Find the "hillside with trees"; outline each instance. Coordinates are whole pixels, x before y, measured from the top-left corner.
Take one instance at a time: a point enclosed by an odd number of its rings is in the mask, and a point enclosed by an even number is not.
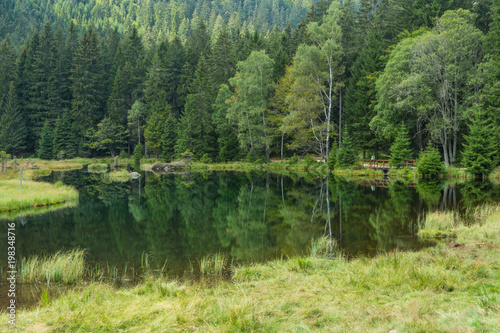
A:
[[[266,159],[311,154],[336,161],[328,165],[350,165],[362,156],[393,156],[394,165],[427,149],[437,148],[446,166],[463,166],[478,174],[486,174],[499,164],[500,130],[500,4],[498,0],[462,1],[426,0],[406,0],[286,1],[282,0],[242,1],[86,0],[7,0],[0,3],[0,150],[15,156],[36,156],[46,159],[126,154],[138,151],[170,161],[189,150],[195,159],[218,161]]]

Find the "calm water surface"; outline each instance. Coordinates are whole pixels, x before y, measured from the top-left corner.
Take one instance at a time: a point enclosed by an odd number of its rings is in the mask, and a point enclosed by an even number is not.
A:
[[[83,171],[54,172],[42,181],[65,183],[76,187],[80,194],[79,205],[74,208],[66,208],[39,215],[16,218],[16,245],[18,258],[76,248],[86,249],[88,263],[115,267],[121,275],[126,267],[128,272],[139,269],[146,255],[151,266],[161,267],[166,264],[169,275],[181,278],[198,267],[198,261],[207,254],[224,252],[236,263],[264,261],[279,257],[307,254],[312,239],[325,235],[335,240],[348,256],[371,255],[384,251],[417,249],[434,244],[415,238],[419,216],[428,210],[463,210],[485,200],[493,200],[499,196],[500,189],[489,183],[468,183],[457,185],[429,181],[416,184],[393,181],[350,181],[332,177],[328,178],[288,176],[262,173],[195,173],[183,175],[156,175],[152,173],[143,173],[140,179],[124,182],[112,182],[104,176]],[[26,295],[37,295],[38,287],[20,287]],[[0,273],[4,276],[6,251],[2,251]],[[6,299],[5,282],[0,287],[0,304]],[[6,237],[1,237],[0,248],[6,249]],[[1,221],[2,235],[6,233],[6,221]]]

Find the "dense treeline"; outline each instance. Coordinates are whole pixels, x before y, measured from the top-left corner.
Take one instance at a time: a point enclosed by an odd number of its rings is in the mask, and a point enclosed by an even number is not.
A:
[[[128,26],[104,26],[88,20],[80,26],[72,21],[63,29],[47,22],[39,32],[35,31],[17,51],[15,33],[0,43],[0,149],[14,155],[36,152],[41,159],[96,155],[141,152],[171,160],[190,150],[196,159],[225,161],[246,158],[251,160],[311,153],[334,161],[328,165],[351,165],[361,154],[378,157],[379,153],[389,154],[396,166],[427,148],[438,147],[446,165],[462,164],[478,175],[491,170],[499,161],[499,148],[500,8],[498,1],[380,0],[340,1],[318,1],[295,29],[274,27],[270,30],[249,28],[249,24],[223,20],[216,26],[207,18],[200,16],[190,21],[188,34],[171,33],[151,39],[149,26],[137,18]],[[12,13],[21,4],[11,3]],[[152,2],[154,8],[164,2]]]
[[[317,0],[241,0],[236,1],[222,0],[202,1],[196,0],[71,0],[3,0],[0,4],[0,40],[8,34],[12,35],[16,44],[22,42],[28,37],[41,30],[45,22],[51,22],[55,29],[60,28],[64,29],[71,21],[83,29],[94,27],[99,33],[116,27],[120,34],[125,34],[135,23],[143,41],[147,45],[177,36],[184,42],[199,20],[205,20],[213,39],[216,37],[223,24],[227,24],[230,29],[247,28],[252,32],[256,29],[264,31],[272,29],[274,25],[284,29],[289,23],[293,28],[302,20],[311,4]]]

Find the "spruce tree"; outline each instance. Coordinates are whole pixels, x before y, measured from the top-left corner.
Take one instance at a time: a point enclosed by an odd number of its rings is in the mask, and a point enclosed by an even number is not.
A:
[[[390,165],[398,168],[405,165],[407,159],[411,158],[412,151],[410,147],[411,143],[405,126],[406,125],[402,124],[398,132],[394,142],[390,148],[391,157],[390,158]]]
[[[74,56],[73,67],[71,78],[72,86],[72,118],[78,126],[78,131],[81,136],[90,128],[96,125],[103,116],[103,83],[102,66],[96,31],[90,28],[85,31]]]
[[[53,155],[53,151],[52,147],[53,143],[52,132],[52,127],[47,119],[44,124],[41,134],[39,143],[39,147],[37,151],[37,154],[40,159],[48,160],[52,159]]]
[[[75,156],[75,145],[73,132],[73,127],[70,122],[69,115],[68,113],[64,113],[62,117],[58,117],[55,123],[53,134],[53,156],[55,159],[70,158]]]
[[[180,120],[177,145],[176,150],[179,154],[189,149],[198,159],[206,153],[215,158],[216,139],[212,123],[211,108],[213,91],[209,77],[208,65],[203,55],[202,55],[196,69],[193,81],[191,85],[184,112]]]
[[[237,156],[239,152],[239,144],[236,127],[232,125],[227,118],[227,113],[229,106],[226,102],[228,100],[232,97],[232,93],[227,85],[221,85],[215,102],[213,106],[214,110],[212,117],[216,132],[218,136],[219,155],[218,157],[220,161],[225,161],[234,160]]]
[[[498,151],[498,147],[495,138],[497,130],[494,126],[491,118],[489,118],[485,112],[480,110],[476,110],[473,115],[469,126],[470,134],[465,136],[466,143],[464,145],[464,150],[462,154],[463,164],[469,172],[477,176],[481,175],[484,177],[495,167],[494,158]]]
[[[358,162],[358,155],[355,148],[353,141],[350,134],[346,128],[343,134],[341,148],[337,150],[337,166],[342,167],[348,167],[352,166]]]
[[[0,147],[8,153],[12,155],[18,154],[25,150],[28,131],[25,125],[25,121],[17,104],[17,97],[15,91],[15,87],[13,83],[11,83],[3,106],[0,106]]]
[[[165,114],[162,127],[162,131],[160,139],[161,145],[161,157],[168,162],[174,159],[175,155],[175,147],[177,139],[176,132],[177,121],[170,110],[167,110],[166,114]]]

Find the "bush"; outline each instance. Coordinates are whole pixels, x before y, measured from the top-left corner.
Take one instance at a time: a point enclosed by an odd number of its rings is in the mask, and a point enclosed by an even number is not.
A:
[[[212,163],[212,159],[209,156],[209,155],[205,153],[200,159],[199,161],[202,163]]]
[[[421,153],[419,158],[417,162],[417,172],[421,174],[425,177],[437,177],[445,172],[445,168],[444,164],[441,160],[441,157],[439,152],[435,147],[431,147]]]

